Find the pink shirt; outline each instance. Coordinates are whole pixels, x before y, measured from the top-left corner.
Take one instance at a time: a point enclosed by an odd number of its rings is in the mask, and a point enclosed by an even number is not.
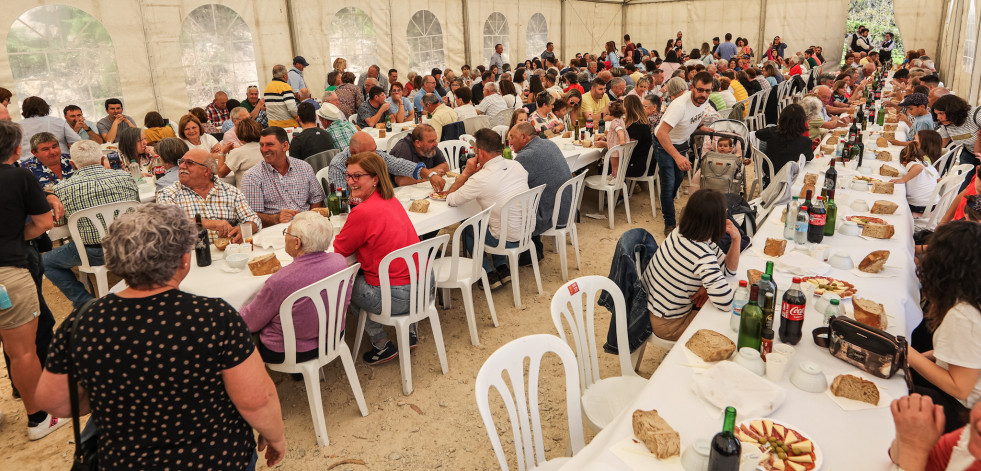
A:
[[[371,286],[380,286],[379,267],[382,260],[391,252],[419,242],[418,236],[401,202],[394,198],[384,200],[376,190],[368,199],[353,208],[342,229],[333,242],[333,247],[336,252],[346,257],[355,253],[364,273],[365,281]],[[410,283],[408,267],[401,261],[394,261],[390,269],[390,282],[392,286],[402,286]]]

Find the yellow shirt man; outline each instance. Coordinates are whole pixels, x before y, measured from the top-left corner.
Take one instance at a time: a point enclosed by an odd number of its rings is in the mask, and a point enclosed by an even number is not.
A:
[[[590,92],[583,95],[580,109],[581,111],[579,119],[580,119],[580,126],[585,128],[587,115],[593,114],[594,124],[598,123],[599,115],[600,112],[609,105],[610,101],[609,97],[604,92],[599,100],[594,99],[591,92]]]

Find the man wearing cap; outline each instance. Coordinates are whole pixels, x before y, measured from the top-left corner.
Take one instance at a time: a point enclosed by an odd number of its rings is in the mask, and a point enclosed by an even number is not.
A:
[[[303,70],[309,65],[303,56],[296,56],[293,60],[293,66],[288,73],[288,82],[295,93],[298,92],[303,88],[308,88],[303,77]]]
[[[331,141],[331,148],[343,150],[349,147],[351,138],[357,131],[356,127],[345,119],[337,106],[331,103],[325,102],[317,112],[317,115],[320,120],[322,126],[329,136]]]
[[[922,93],[912,93],[906,97],[898,106],[906,109],[907,113],[898,113],[899,119],[903,121],[909,126],[910,130],[907,135],[908,141],[904,141],[893,138],[889,140],[890,144],[904,147],[914,140],[917,133],[921,130],[934,130],[934,125],[932,116],[928,109],[928,97]],[[907,114],[913,117],[911,122]]]

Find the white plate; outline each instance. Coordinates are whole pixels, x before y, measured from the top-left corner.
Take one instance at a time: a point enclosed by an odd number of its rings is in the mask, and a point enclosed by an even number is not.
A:
[[[812,435],[793,425],[788,423],[767,418],[754,418],[752,419],[744,420],[736,424],[737,430],[740,425],[745,425],[750,429],[750,423],[755,420],[770,420],[774,423],[796,431],[812,443],[815,455],[815,459],[814,468],[810,471],[819,471],[823,464],[823,454],[820,447],[814,439]],[[757,469],[762,469],[762,467],[758,467]]]

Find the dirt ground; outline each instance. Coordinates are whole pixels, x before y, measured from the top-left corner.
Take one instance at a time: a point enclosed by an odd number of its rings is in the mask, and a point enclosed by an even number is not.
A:
[[[369,416],[361,417],[339,360],[325,367],[321,387],[330,445],[317,447],[304,385],[280,373],[269,372],[277,387],[286,426],[288,453],[278,468],[294,470],[339,470],[496,469],[500,468],[476,406],[474,383],[478,371],[490,354],[509,341],[528,334],[557,334],[550,318],[550,302],[555,291],[563,284],[557,254],[552,251],[552,241],[545,241],[546,257],[541,263],[543,292],[537,295],[531,267],[521,268],[522,309],[515,309],[509,284],[493,292],[500,327],[493,328],[483,290],[474,291],[480,346],[471,346],[463,305],[456,290],[451,309],[439,311],[449,363],[449,373],[442,375],[428,322],[420,324],[420,345],[411,355],[414,392],[409,396],[402,395],[398,361],[372,367],[356,361],[357,374],[368,404]],[[38,442],[26,440],[26,416],[21,402],[13,400],[6,368],[0,365],[0,409],[5,417],[0,426],[0,469],[24,471],[69,468],[74,447],[70,424]],[[615,212],[615,230],[609,230],[607,221],[583,217],[579,227],[582,270],[576,270],[574,254],[569,247],[570,277],[609,273],[611,257],[619,236],[628,229],[640,227],[652,232],[658,241],[663,240],[663,217],[652,218],[646,187],[630,198],[633,224],[627,224],[622,205]],[[554,358],[546,362],[540,383],[546,456],[563,456],[569,442],[563,377]],[[492,394],[492,406],[507,456],[513,456],[513,440],[501,400]],[[44,295],[59,323],[70,313],[70,303],[55,287],[45,280]],[[650,346],[639,371],[643,377],[651,376],[666,352]],[[620,374],[617,357],[599,351],[600,368],[604,377]],[[597,308],[597,345],[604,344],[611,315],[604,308]],[[597,200],[596,191],[585,191],[582,213],[596,213]],[[679,212],[687,197],[682,195],[675,203]],[[587,443],[596,433],[585,427]],[[266,468],[260,456],[260,469]]]

